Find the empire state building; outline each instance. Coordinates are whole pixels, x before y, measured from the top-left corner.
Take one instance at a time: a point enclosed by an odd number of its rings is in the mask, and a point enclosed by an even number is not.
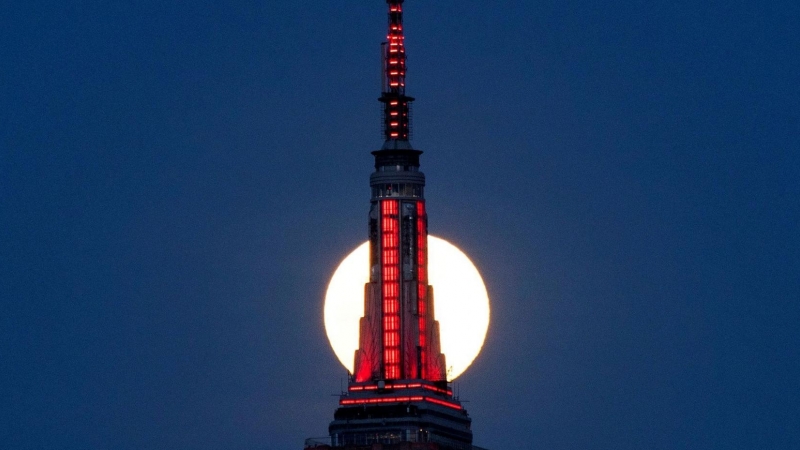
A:
[[[413,148],[409,141],[410,123],[409,105],[414,99],[406,95],[406,57],[403,24],[403,0],[388,0],[388,41],[383,45],[384,85],[380,101],[383,105],[383,129],[385,141],[381,149],[373,152],[375,170],[370,177],[371,196],[369,214],[369,281],[364,288],[364,313],[359,326],[359,346],[354,355],[355,366],[329,427],[329,437],[322,439],[307,439],[305,448],[361,450],[380,445],[382,449],[474,450],[470,416],[453,393],[446,378],[446,356],[441,352],[438,322],[434,318],[435,300],[428,276],[428,219],[424,196],[425,176],[420,170],[420,151]]]

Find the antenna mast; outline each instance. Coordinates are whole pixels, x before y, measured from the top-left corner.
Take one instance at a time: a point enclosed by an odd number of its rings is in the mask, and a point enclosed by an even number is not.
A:
[[[387,45],[383,45],[384,75],[384,90],[379,100],[384,104],[384,118],[383,129],[385,138],[384,149],[411,149],[409,142],[410,123],[409,110],[409,105],[414,99],[405,95],[406,57],[404,43],[403,16],[403,0],[386,0],[389,7]]]

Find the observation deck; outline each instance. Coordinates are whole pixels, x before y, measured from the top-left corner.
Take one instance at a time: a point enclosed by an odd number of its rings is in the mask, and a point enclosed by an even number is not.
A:
[[[354,448],[376,444],[426,444],[418,447],[395,447],[444,450],[472,450],[471,420],[446,382],[434,382],[418,379],[359,382],[350,382],[347,391],[340,396],[339,406],[329,427],[330,438],[323,440],[312,440],[307,442],[323,443],[331,448]]]

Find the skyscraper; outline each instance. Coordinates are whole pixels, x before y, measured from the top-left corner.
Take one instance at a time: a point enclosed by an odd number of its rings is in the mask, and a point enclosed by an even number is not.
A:
[[[383,129],[385,141],[381,149],[373,152],[376,171],[370,176],[371,202],[369,215],[370,277],[365,287],[364,315],[360,322],[359,347],[355,354],[355,367],[329,428],[329,438],[322,440],[308,439],[305,447],[355,449],[383,443],[383,449],[404,448],[452,450],[472,449],[471,419],[448,385],[445,358],[441,352],[438,323],[434,319],[434,289],[428,284],[427,217],[424,196],[425,176],[419,169],[421,151],[414,149],[409,141],[410,129],[409,105],[414,99],[405,93],[406,60],[403,24],[403,0],[387,0],[389,11],[387,42],[383,46],[384,86],[380,100],[383,104]]]

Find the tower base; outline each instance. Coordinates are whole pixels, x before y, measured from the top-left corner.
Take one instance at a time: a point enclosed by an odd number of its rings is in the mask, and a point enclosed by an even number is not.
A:
[[[340,404],[329,427],[329,438],[307,439],[306,449],[326,450],[330,449],[345,450],[480,450],[472,444],[471,419],[445,383],[436,383],[423,380],[395,380],[390,383],[384,382],[352,383],[340,399]]]

